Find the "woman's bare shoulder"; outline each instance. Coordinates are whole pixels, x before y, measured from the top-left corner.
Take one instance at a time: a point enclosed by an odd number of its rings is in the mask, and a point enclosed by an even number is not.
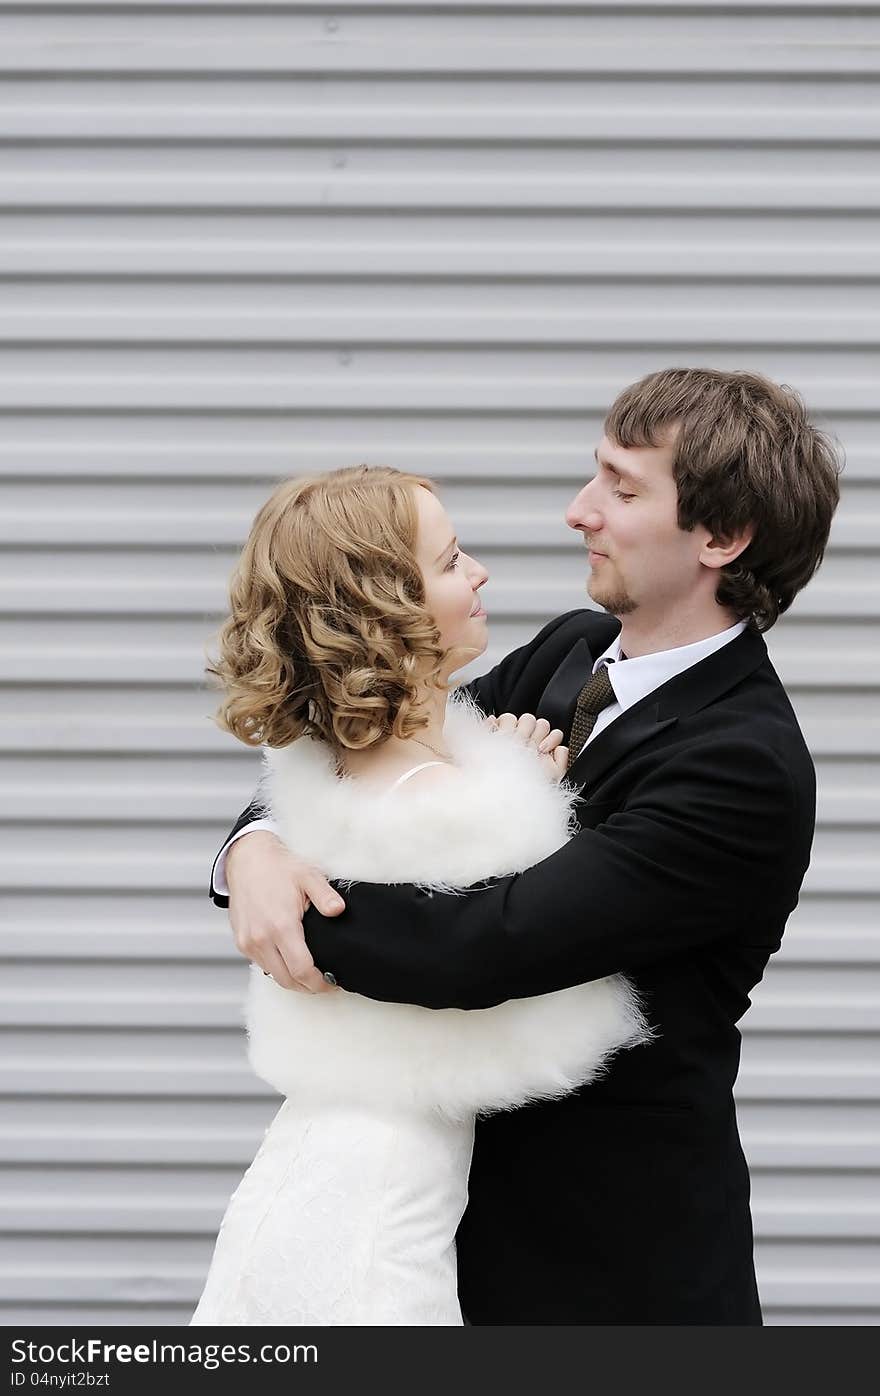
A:
[[[405,778],[396,783],[396,790],[414,790],[449,789],[461,784],[464,774],[461,769],[448,763],[435,764],[431,763],[424,766],[413,769],[412,774],[405,773]]]

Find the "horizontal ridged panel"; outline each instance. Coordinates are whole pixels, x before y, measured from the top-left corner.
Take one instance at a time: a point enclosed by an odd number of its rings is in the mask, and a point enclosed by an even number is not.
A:
[[[147,1101],[96,1095],[88,1102],[88,1118],[84,1118],[83,1100],[52,1096],[9,1099],[0,1128],[0,1144],[7,1162],[52,1162],[42,1155],[43,1144],[55,1138],[72,1159],[81,1151],[81,1159],[97,1161],[101,1151],[144,1145],[154,1151],[166,1140],[185,1153],[203,1137],[207,1151],[214,1140],[217,1145],[201,1159],[187,1157],[189,1163],[237,1165],[247,1157],[234,1151],[241,1146],[247,1148],[268,1124],[281,1099],[263,1091],[249,1091],[236,1098],[236,1110],[231,1113],[227,1099],[152,1098]],[[756,1152],[755,1163],[759,1168],[787,1166],[827,1169],[829,1159],[838,1159],[851,1168],[876,1167],[880,1148],[880,1102],[807,1102],[745,1101],[739,1106],[741,1133]],[[779,1148],[780,1157],[769,1157],[769,1148]],[[143,1164],[157,1161],[153,1151]],[[139,1162],[133,1151],[128,1161]]]
[[[133,893],[113,892],[108,888],[66,899],[54,892],[5,892],[0,903],[0,960],[23,961],[54,959],[169,961],[185,960],[235,962],[230,937],[218,928],[218,919],[200,885],[195,891],[174,894],[160,883]],[[777,965],[880,964],[880,935],[874,902],[869,895],[836,897],[807,891],[792,916],[782,949],[767,970],[772,975]],[[750,1020],[747,1016],[743,1025],[748,1032]]]
[[[438,6],[437,0],[381,0],[381,10],[388,12],[398,11],[415,14],[446,8],[462,13],[497,17],[498,12],[535,11],[535,0],[448,0]],[[851,0],[774,0],[773,7],[775,12],[802,11],[833,15],[839,11],[850,12],[856,7],[862,13],[880,12],[877,0],[864,0],[854,8]],[[752,20],[761,8],[761,0],[682,0],[675,8],[680,13],[708,14],[715,10]],[[180,0],[110,0],[105,8],[120,15],[130,11],[141,11],[166,15],[180,9]],[[254,8],[248,0],[186,0],[189,11],[209,11],[213,14],[251,14]],[[81,0],[28,0],[27,8],[37,14],[44,12],[54,15],[69,9],[77,12],[98,8]],[[609,8],[599,0],[554,0],[553,10],[559,14],[600,12]],[[669,0],[614,0],[618,11],[665,12],[670,8]],[[292,0],[260,0],[260,11],[289,11],[302,8]],[[344,11],[374,11],[377,7],[376,0],[346,0]],[[4,0],[0,5],[0,15],[20,13],[22,7],[21,0]],[[333,22],[325,22],[328,32],[335,32],[339,11],[333,10]],[[311,8],[317,11],[322,0],[313,1]]]
[[[85,684],[75,688],[29,686],[25,684],[0,688],[0,754],[75,754],[156,753],[220,754],[231,759],[252,760],[245,747],[233,747],[210,720],[215,706],[213,696],[190,686],[115,688]],[[824,690],[818,689],[790,689],[797,715],[815,757],[880,758],[880,716],[871,690],[837,693],[832,714]],[[522,559],[510,558],[511,566],[532,562],[531,554]],[[55,596],[53,606],[60,607],[63,597]]]
[[[869,144],[880,135],[880,115],[872,105],[872,83],[856,78],[846,81],[846,102],[817,102],[816,80],[790,79],[783,95],[767,84],[744,79],[725,86],[695,77],[687,82],[618,82],[593,78],[583,90],[539,77],[505,81],[502,87],[478,76],[431,84],[400,79],[392,87],[367,79],[299,79],[293,92],[289,84],[267,77],[258,82],[219,76],[212,84],[211,105],[194,105],[187,79],[153,79],[134,88],[80,79],[29,82],[13,106],[3,106],[0,142],[55,142],[130,146],[152,141],[173,145],[260,142],[275,147],[296,141],[313,145],[340,141],[347,147],[376,143],[504,147],[531,143],[620,147],[635,142],[655,147],[671,143],[772,146],[843,142],[849,147]]]
[[[40,832],[27,822],[8,822],[0,852],[0,885],[18,889],[70,891],[91,889],[150,890],[154,885],[181,892],[202,889],[205,857],[212,856],[228,822],[219,823],[216,816],[189,823],[167,818],[148,822],[132,817],[111,819],[98,808],[82,810],[77,821],[50,823]],[[876,839],[869,828],[854,833],[849,827],[826,827],[817,832],[811,867],[804,885],[808,893],[880,894],[880,872],[875,859]],[[239,790],[242,809],[257,777],[255,766],[252,781],[243,767],[237,785],[223,786],[219,795],[233,796]]]
[[[81,15],[63,22],[53,18],[53,34],[39,34],[39,17],[3,14],[0,29],[0,72],[22,77],[77,73],[137,77],[156,73],[196,75],[264,74],[281,77],[366,74],[387,79],[414,74],[451,79],[489,73],[502,78],[538,74],[570,78],[608,75],[626,79],[635,74],[735,77],[809,75],[819,79],[873,76],[880,65],[875,39],[880,35],[880,15],[769,16],[754,37],[732,35],[726,16],[676,15],[672,10],[650,21],[640,15],[638,46],[621,34],[620,18],[599,9],[582,15],[504,15],[502,35],[454,16],[423,14],[415,27],[380,13],[381,37],[372,15],[327,29],[327,20],[316,14],[269,18],[260,26],[253,15],[231,15],[225,18],[222,35],[206,32],[199,16],[165,15],[161,35],[149,15],[133,16],[124,25],[117,19],[110,34],[102,17]]]
[[[695,277],[712,277],[727,285],[745,280],[800,282],[829,278],[829,264],[841,270],[829,279],[862,282],[876,278],[880,267],[879,218],[869,213],[853,219],[812,211],[798,215],[799,240],[792,242],[790,216],[746,209],[720,214],[640,211],[637,218],[605,209],[567,212],[564,218],[537,211],[526,216],[515,209],[493,219],[444,210],[441,217],[398,210],[372,214],[354,212],[262,213],[258,210],[136,214],[88,212],[78,208],[56,213],[5,213],[0,221],[0,250],[6,275],[29,277],[183,277],[195,281],[323,278],[346,282],[368,278],[421,278],[436,282],[475,277],[486,283],[537,278],[548,285],[615,278],[688,282]],[[607,399],[596,401],[597,410],[607,407]]]
[[[638,345],[661,339],[665,345],[745,346],[770,342],[798,347],[876,347],[880,341],[880,288],[858,284],[817,289],[805,307],[802,287],[744,288],[733,303],[712,283],[693,295],[671,325],[668,318],[668,290],[616,285],[569,287],[522,286],[512,311],[509,285],[486,286],[477,306],[467,285],[449,285],[439,304],[435,287],[424,283],[389,305],[387,288],[373,285],[280,287],[276,285],[193,286],[185,296],[172,284],[154,283],[147,303],[142,287],[119,286],[110,306],[95,305],[96,284],[85,282],[36,289],[27,284],[0,287],[0,343],[35,348],[48,344],[187,347],[311,345],[315,346],[440,345],[543,349]]]
[[[85,1230],[178,1233],[216,1233],[227,1199],[239,1180],[235,1169],[197,1167],[174,1173],[134,1167],[110,1179],[100,1170],[69,1165],[62,1174],[49,1166],[24,1167],[10,1166],[3,1172],[0,1211],[4,1226],[17,1233],[44,1234],[48,1232],[77,1233]],[[868,1172],[847,1174],[847,1200],[840,1200],[836,1180],[830,1172],[793,1170],[772,1173],[755,1170],[752,1202],[760,1231],[772,1239],[784,1239],[798,1223],[803,1225],[811,1236],[841,1239],[852,1234],[858,1218],[866,1228],[866,1235],[875,1240],[880,1216],[880,1179]]]
[[[478,410],[556,412],[583,410],[586,379],[596,404],[611,402],[621,382],[633,381],[656,367],[658,351],[614,349],[576,352],[420,349],[416,354],[384,348],[295,350],[263,349],[250,353],[236,349],[195,352],[134,349],[125,353],[95,348],[72,352],[48,348],[33,352],[0,350],[0,410],[58,411],[85,410],[141,411],[360,412],[404,407],[411,414]],[[777,379],[791,377],[820,414],[876,412],[876,353],[857,349],[838,352],[822,370],[820,353],[798,350],[787,353],[760,348],[748,353],[750,367]],[[711,357],[717,368],[741,368],[742,356],[713,351]],[[706,359],[708,351],[699,344],[676,347],[676,359]]]
[[[725,209],[737,214],[742,208],[789,212],[834,211],[858,214],[880,210],[880,190],[872,183],[873,151],[817,186],[808,163],[801,168],[794,152],[780,150],[777,160],[755,161],[764,167],[755,171],[749,162],[727,174],[718,171],[717,159],[686,175],[662,166],[647,176],[632,160],[604,168],[588,168],[577,174],[549,171],[527,177],[497,171],[495,157],[469,161],[459,152],[446,163],[427,160],[428,169],[416,177],[388,163],[346,175],[325,158],[257,174],[244,160],[241,169],[213,175],[201,149],[193,149],[192,158],[172,174],[133,158],[130,151],[112,164],[91,151],[79,175],[65,174],[63,165],[19,173],[7,169],[0,187],[0,210],[30,210],[233,210],[257,207],[268,210],[317,212],[331,205],[341,210],[441,210],[450,208],[494,215],[526,206],[555,212],[597,210],[620,211]],[[642,153],[642,166],[656,162]]]
[[[149,481],[118,483],[109,491],[103,482],[35,484],[26,481],[2,485],[4,507],[0,527],[0,544],[78,549],[70,561],[53,558],[53,566],[76,568],[133,569],[132,555],[83,558],[80,550],[88,545],[117,550],[131,544],[139,549],[192,548],[211,551],[209,555],[173,559],[178,572],[216,583],[208,599],[218,613],[226,604],[226,583],[255,513],[271,488],[271,481],[249,484],[198,482],[165,485],[160,500]],[[586,574],[583,538],[566,527],[563,514],[579,484],[546,480],[509,482],[500,506],[496,482],[458,481],[441,486],[442,498],[462,540],[472,549],[554,548],[557,586],[568,589],[568,605],[586,604]],[[831,539],[830,555],[868,550],[880,524],[880,482],[845,484]],[[858,572],[853,563],[825,583],[823,567],[814,585],[855,589]],[[38,552],[28,564],[34,581],[49,577],[45,554]],[[15,551],[5,553],[0,563],[14,586],[17,559]],[[797,600],[791,614],[796,615],[812,594],[812,584]],[[552,584],[555,579],[537,559],[536,574]],[[144,558],[144,578],[149,581],[150,557]],[[585,463],[584,480],[594,471],[593,463]],[[226,556],[216,556],[217,545],[226,546]],[[157,561],[167,571],[168,560],[160,554]],[[491,567],[487,594],[491,602]],[[871,589],[870,575],[861,584]],[[540,607],[531,614],[547,615]]]
[[[246,975],[245,965],[176,964],[171,984],[166,966],[104,961],[98,986],[93,964],[42,962],[36,977],[30,965],[7,965],[0,997],[0,1024],[7,1026],[72,1026],[216,1028],[241,1024]],[[783,1032],[867,1032],[880,1030],[880,969],[861,966],[850,969],[824,966],[819,976],[810,968],[789,968],[780,962],[755,995],[749,1019],[750,1029]]]
[[[67,1300],[72,1281],[81,1302],[188,1301],[194,1306],[211,1253],[211,1240],[174,1237],[175,1262],[168,1262],[169,1237],[149,1238],[125,1235],[114,1245],[98,1236],[79,1242],[71,1238],[41,1241],[32,1238],[18,1248],[14,1264],[0,1266],[0,1296],[6,1300],[18,1298],[25,1284],[37,1299],[52,1301]],[[756,1244],[756,1254],[765,1277],[763,1282],[771,1304],[792,1306],[825,1304],[841,1311],[840,1322],[846,1322],[845,1310],[850,1307],[869,1307],[873,1302],[880,1273],[880,1249],[876,1244],[816,1243],[802,1245],[781,1241]]]
[[[9,1238],[0,1278],[0,1322],[185,1324],[197,1297],[222,1209],[278,1103],[247,1068],[240,1014],[246,971],[204,889],[213,852],[251,788],[258,760],[215,728],[203,671],[236,553],[256,509],[277,477],[370,459],[434,475],[462,538],[489,566],[490,663],[584,596],[584,551],[562,522],[565,504],[585,480],[605,408],[624,383],[668,361],[754,367],[795,385],[847,446],[844,496],[825,566],[768,640],[817,762],[819,830],[803,896],[745,1020],[738,1109],[752,1173],[759,1279],[769,1324],[878,1323],[880,1124],[875,1066],[880,1005],[880,881],[877,870],[878,654],[880,195],[877,167],[880,6],[788,0],[773,3],[441,3],[411,0],[326,6],[123,0],[103,6],[0,2],[0,271],[0,1043],[0,1223]]]
[[[29,1015],[25,1003],[16,1016],[29,1022],[27,1027],[7,1026],[4,1032],[4,1060],[0,1067],[0,1089],[9,1096],[64,1095],[86,1099],[96,1095],[182,1098],[259,1096],[268,1093],[247,1067],[240,1026],[239,997],[230,995],[225,1028],[167,1026],[167,1015],[158,1011],[150,1014],[147,1028],[100,1027],[98,1015],[89,1014],[86,1027],[71,1025],[55,1000],[50,1034],[40,1027],[46,1015]],[[872,1042],[870,1031],[858,1032],[850,1011],[841,1013],[835,1026],[818,1041],[807,1025],[802,1031],[761,1027],[759,1018],[745,1029],[746,1061],[735,1092],[740,1102],[841,1100],[870,1102],[876,1094],[876,1071],[870,1065]],[[129,968],[115,978],[137,985],[138,975]],[[174,962],[162,968],[166,980],[179,974]]]
[[[194,572],[199,563],[215,567],[204,580],[217,582],[212,598],[216,610],[226,605],[225,584],[256,511],[271,488],[270,480],[239,486],[231,482],[167,483],[159,500],[154,486],[147,480],[114,484],[111,492],[103,482],[37,484],[8,482],[1,488],[4,504],[0,542],[13,549],[17,543],[41,547],[97,546],[115,550],[127,545],[157,549],[186,546],[213,551],[220,544],[227,548],[226,556],[179,558],[176,567]],[[562,514],[579,484],[546,480],[509,482],[499,506],[497,482],[453,481],[441,486],[444,503],[460,535],[472,549],[510,547],[566,549],[580,563],[559,576],[562,584],[572,582],[573,604],[586,603],[584,538],[567,528]],[[880,482],[845,483],[843,497],[832,530],[831,553],[867,549],[871,544],[870,530],[880,528]],[[70,567],[133,567],[131,558],[84,559],[80,553],[69,562]],[[0,564],[8,568],[14,581],[15,552]],[[593,462],[585,463],[583,480],[593,473]],[[795,605],[801,604],[811,595],[808,587]],[[37,570],[40,554],[28,565]],[[817,587],[825,569],[816,576]]]
[[[25,823],[79,821],[91,802],[103,821],[163,824],[204,823],[214,820],[217,808],[228,808],[241,796],[243,783],[250,780],[256,766],[250,761],[245,776],[242,762],[226,740],[221,753],[203,757],[187,757],[180,754],[136,756],[108,755],[104,760],[92,753],[62,757],[8,756],[0,773],[0,800],[16,811],[16,820]],[[880,756],[874,760],[825,759],[817,762],[819,828],[849,827],[856,823],[880,827]],[[168,805],[168,789],[180,782],[181,792],[172,809]]]
[[[0,662],[7,682],[23,683],[194,684],[203,680],[207,649],[213,644],[210,621],[132,617],[103,620],[99,618],[60,619],[36,623],[27,618],[0,619]],[[880,650],[866,648],[872,637],[872,626],[853,621],[842,622],[833,628],[818,621],[792,622],[770,637],[770,655],[784,683],[791,688],[832,688],[844,671],[848,688],[875,690],[880,684]],[[484,664],[492,665],[539,628],[538,616],[528,624],[502,613],[491,617],[492,632]],[[570,605],[578,606],[583,597],[572,595]],[[206,698],[206,712],[211,712],[211,700]]]
[[[188,1302],[177,1305],[145,1302],[137,1302],[129,1305],[112,1300],[96,1305],[83,1304],[79,1305],[62,1300],[57,1303],[45,1302],[35,1305],[32,1300],[18,1303],[12,1296],[7,1302],[0,1301],[0,1324],[7,1326],[29,1327],[49,1325],[56,1326],[133,1327],[142,1326],[154,1329],[166,1326],[184,1326],[188,1324],[194,1305]]]
[[[504,483],[495,500],[500,518],[507,509],[507,492],[513,483],[534,486],[536,476],[558,489],[562,481],[573,495],[592,469],[593,444],[601,437],[601,413],[586,413],[581,402],[570,415],[550,416],[510,409],[502,412],[419,416],[417,432],[404,405],[387,413],[250,417],[231,413],[158,415],[97,413],[7,414],[0,443],[0,480],[43,487],[47,495],[42,512],[51,512],[51,492],[64,479],[87,483],[112,480],[115,491],[143,481],[220,485],[254,490],[284,475],[348,465],[362,460],[391,463],[435,476],[445,491],[449,483],[470,486]],[[846,445],[845,490],[861,482],[875,486],[880,475],[880,449],[874,417],[839,414],[834,417],[835,432]],[[572,539],[557,517],[558,539]],[[166,490],[156,492],[154,508],[161,509]],[[240,519],[241,537],[249,520]]]

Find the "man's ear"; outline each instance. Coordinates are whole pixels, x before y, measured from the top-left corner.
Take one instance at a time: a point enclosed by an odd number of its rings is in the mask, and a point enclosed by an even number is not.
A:
[[[708,539],[700,553],[699,560],[703,565],[717,569],[731,563],[746,550],[754,537],[755,529],[754,524],[749,524],[738,533],[726,535],[714,535]]]

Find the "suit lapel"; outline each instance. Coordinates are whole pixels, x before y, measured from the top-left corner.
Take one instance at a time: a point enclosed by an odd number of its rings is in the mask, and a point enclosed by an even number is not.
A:
[[[584,750],[571,766],[568,778],[573,783],[591,788],[596,785],[611,767],[620,763],[633,749],[673,725],[680,719],[706,706],[743,679],[767,658],[766,644],[761,636],[747,630],[719,650],[666,682],[609,724]]]
[[[546,718],[550,723],[551,728],[560,728],[566,735],[570,732],[577,696],[590,675],[594,659],[586,640],[581,637],[570,649],[548,683],[535,709],[535,716]]]
[[[651,695],[619,716],[588,745],[570,768],[568,778],[572,783],[593,787],[611,766],[617,764],[633,749],[653,736],[676,723],[678,717],[672,716],[661,719],[656,694]]]
[[[618,718],[586,748],[583,754],[572,766],[568,777],[575,783],[594,782],[610,765],[619,760],[633,747],[673,722],[674,717],[662,721],[658,719],[656,695],[652,694],[645,702],[636,705]],[[569,738],[578,694],[590,676],[595,659],[587,641],[581,637],[571,648],[548,683],[536,707],[536,716],[547,718],[552,728],[560,728]]]

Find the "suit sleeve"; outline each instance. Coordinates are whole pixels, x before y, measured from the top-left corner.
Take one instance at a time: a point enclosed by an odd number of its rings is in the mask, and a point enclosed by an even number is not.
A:
[[[486,714],[498,714],[507,710],[511,694],[530,658],[559,627],[579,612],[573,611],[556,618],[548,623],[532,641],[512,652],[502,660],[488,673],[469,682],[462,687]],[[229,897],[214,889],[214,871],[219,860],[227,851],[230,841],[249,824],[265,816],[265,810],[256,797],[240,815],[215,856],[212,866],[209,893],[214,904],[221,908],[228,908]]]
[[[815,808],[797,800],[785,765],[765,748],[740,740],[721,748],[715,741],[708,761],[705,751],[673,756],[646,777],[625,808],[594,829],[583,830],[558,852],[529,870],[459,896],[423,893],[414,887],[358,884],[343,892],[348,910],[331,922],[309,910],[304,926],[316,964],[333,972],[340,986],[377,999],[415,1003],[430,1007],[483,1008],[509,999],[551,992],[619,972],[628,973],[723,938],[751,933],[756,944],[777,933],[794,906],[808,861]]]

